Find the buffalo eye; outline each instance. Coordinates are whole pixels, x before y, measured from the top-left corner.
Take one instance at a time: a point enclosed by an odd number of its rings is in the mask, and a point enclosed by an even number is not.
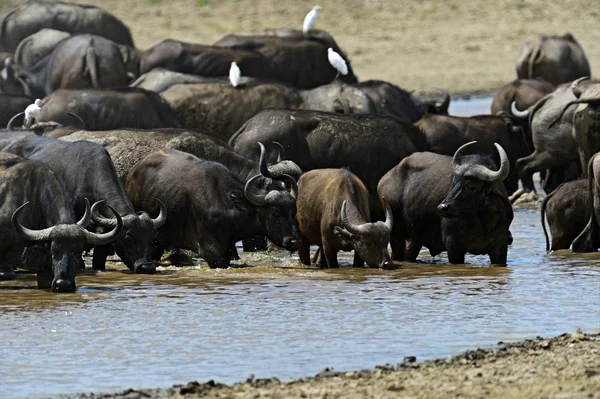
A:
[[[134,237],[128,234],[125,237],[125,243],[129,245],[132,245],[134,242]]]
[[[280,216],[279,210],[278,212],[276,209],[273,213],[273,217],[279,218]]]
[[[367,247],[369,248],[373,247],[373,243],[369,241],[367,241],[366,244]]]

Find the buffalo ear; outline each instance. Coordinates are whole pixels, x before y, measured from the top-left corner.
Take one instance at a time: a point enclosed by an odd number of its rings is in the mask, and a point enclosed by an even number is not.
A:
[[[230,196],[235,206],[239,209],[243,211],[249,211],[252,207],[252,206],[246,198],[242,192],[231,192]]]
[[[336,237],[340,237],[349,239],[353,239],[354,237],[354,235],[349,232],[345,229],[339,226],[335,226],[334,229],[334,234]]]

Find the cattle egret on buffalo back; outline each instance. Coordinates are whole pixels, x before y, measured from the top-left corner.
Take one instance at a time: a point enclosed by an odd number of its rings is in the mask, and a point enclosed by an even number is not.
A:
[[[41,110],[41,101],[40,99],[36,99],[33,104],[30,104],[25,110],[25,125],[28,126],[32,121],[34,119],[40,114]]]
[[[311,30],[314,29],[316,22],[320,12],[323,9],[319,6],[314,6],[306,15],[303,24],[303,33],[307,33]]]
[[[237,66],[236,62],[232,62],[231,65],[229,73],[229,78],[230,82],[233,87],[237,87],[240,81],[241,75],[241,71],[239,67]]]
[[[338,78],[341,72],[342,75],[348,75],[348,70],[347,65],[344,59],[336,52],[331,48],[329,48],[328,51],[328,58],[329,62],[338,72],[334,80]]]

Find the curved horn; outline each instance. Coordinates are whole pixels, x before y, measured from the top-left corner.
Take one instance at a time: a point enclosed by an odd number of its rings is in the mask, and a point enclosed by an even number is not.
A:
[[[434,88],[440,91],[441,91],[444,96],[443,100],[440,104],[436,104],[436,107],[446,113],[447,113],[450,102],[450,97],[449,93],[446,89],[438,87]]]
[[[281,162],[282,161],[286,158],[286,153],[284,148],[282,144],[276,141],[272,141],[272,145],[273,144],[278,147],[279,151],[278,154],[277,163]]]
[[[76,121],[78,122],[79,126],[82,130],[86,130],[86,125],[83,119],[78,115],[77,114],[70,111],[66,111],[66,114],[70,116]]]
[[[244,188],[244,195],[252,205],[258,206],[262,206],[266,205],[265,195],[258,195],[253,192],[253,187],[255,183],[259,178],[263,177],[263,175],[256,175],[247,181]]]
[[[10,131],[11,130],[13,130],[13,126],[12,126],[15,120],[19,117],[24,115],[25,113],[26,112],[21,112],[19,113],[18,113],[11,118],[8,123],[6,129]]]
[[[77,222],[77,225],[84,228],[88,225],[91,219],[91,215],[92,213],[90,210],[90,204],[88,199],[84,197],[85,206],[85,210],[84,214],[81,219]],[[96,206],[99,202],[103,202],[101,201],[98,202],[93,205]]]
[[[264,145],[260,142],[258,142],[259,148],[260,148],[259,169],[262,176],[270,178],[274,178],[268,169],[268,167],[266,161],[266,150]]]
[[[13,214],[11,218],[11,222],[16,231],[26,239],[32,241],[43,241],[48,240],[54,227],[51,227],[40,230],[32,230],[22,226],[18,220],[20,214],[24,208],[30,204],[30,201],[28,201],[20,206]]]
[[[342,227],[352,234],[356,235],[360,235],[361,231],[360,226],[361,228],[361,226],[350,223],[346,212],[346,200],[344,200],[341,207],[341,214],[340,212],[341,219],[341,227]]]
[[[298,187],[297,183],[295,179],[289,175],[285,174],[282,175],[284,183],[287,183],[290,187],[291,188],[290,193],[295,200],[298,198]]]
[[[510,171],[509,160],[506,153],[502,147],[498,143],[494,143],[495,146],[500,156],[500,168],[496,171],[491,170],[485,166],[479,165],[474,165],[468,168],[467,174],[480,180],[490,183],[499,183],[506,179]]]
[[[118,225],[118,221],[114,219],[104,217],[100,213],[96,212],[96,207],[101,204],[104,200],[100,201],[99,201],[92,206],[91,214],[91,218],[94,222],[95,223],[103,227],[109,228],[113,228]]]
[[[109,232],[101,234],[91,232],[87,230],[84,230],[87,242],[93,245],[104,245],[109,243],[115,240],[121,232],[123,227],[123,222],[121,216],[111,207],[107,205],[116,218],[116,225],[113,230]],[[94,206],[98,204],[97,202]]]
[[[156,199],[157,203],[158,201],[159,207],[160,208],[159,215],[154,219],[152,219],[153,226],[155,230],[156,230],[163,226],[166,221],[167,215],[167,208],[164,203],[157,198]]]
[[[525,119],[529,118],[529,113],[530,115],[529,109],[528,109],[524,111],[519,111],[516,106],[516,102],[514,100],[511,104],[511,113],[516,117],[521,119]]]
[[[476,143],[476,141],[471,141],[461,146],[455,153],[453,157],[453,168],[455,173],[459,172],[459,170],[458,170],[462,164],[462,157],[466,149],[472,145]]]
[[[578,98],[580,97],[582,92],[580,88],[578,87],[581,82],[590,79],[590,77],[582,77],[572,82],[571,86],[571,90],[576,97]]]
[[[381,199],[385,210],[386,219],[385,220],[385,224],[388,228],[391,231],[393,227],[393,216],[391,208],[385,196],[384,195]]]

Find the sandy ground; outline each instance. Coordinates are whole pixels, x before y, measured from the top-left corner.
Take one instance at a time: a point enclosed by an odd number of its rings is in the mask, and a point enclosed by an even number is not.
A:
[[[497,348],[489,350],[478,349],[466,352],[448,359],[441,359],[423,363],[413,363],[414,359],[405,359],[403,363],[395,366],[382,366],[370,371],[346,372],[322,371],[316,377],[281,383],[277,378],[246,381],[229,386],[210,381],[202,384],[194,382],[168,389],[150,390],[130,390],[113,394],[81,394],[64,397],[71,399],[117,398],[121,399],[236,398],[555,398],[600,398],[600,335],[585,335],[575,332],[551,339],[540,339],[508,344],[499,344]]]
[[[193,42],[211,44],[226,34],[234,32],[242,34],[257,33],[266,28],[282,27],[301,28],[304,15],[315,4],[325,7],[316,26],[332,33],[341,47],[347,51],[359,80],[384,79],[411,90],[430,91],[436,86],[446,87],[453,92],[496,88],[516,78],[514,65],[524,41],[540,34],[561,34],[571,31],[586,50],[593,71],[600,67],[600,6],[597,0],[570,0],[558,1],[536,0],[290,0],[283,1],[267,0],[82,0],[77,2],[104,7],[123,20],[131,28],[137,47],[147,48],[168,37]],[[0,12],[4,13],[20,0],[0,0]]]

